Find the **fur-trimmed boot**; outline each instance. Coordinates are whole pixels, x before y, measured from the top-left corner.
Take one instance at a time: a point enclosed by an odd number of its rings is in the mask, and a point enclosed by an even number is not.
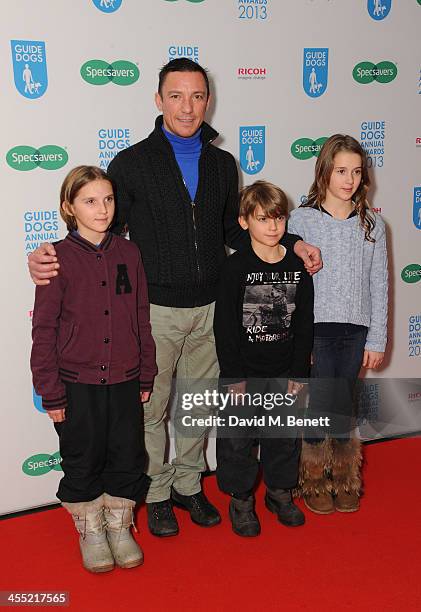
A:
[[[361,488],[362,484],[361,479],[362,451],[360,439],[354,438],[344,441],[332,440],[333,455],[332,468],[332,476],[335,508],[340,512],[356,512],[359,508],[359,498],[361,494]]]
[[[72,503],[66,502],[62,502],[63,507],[71,514],[76,528],[80,536],[79,542],[84,568],[91,572],[96,573],[111,571],[114,567],[114,559],[110,549],[106,535],[103,514],[103,495],[92,501]]]
[[[108,543],[115,561],[120,568],[132,568],[143,564],[143,552],[133,537],[130,531],[132,525],[136,531],[134,523],[133,512],[135,506],[135,502],[129,499],[111,496],[105,493],[104,496],[104,513]]]
[[[334,512],[335,508],[332,495],[332,484],[329,478],[330,469],[332,458],[331,439],[327,438],[322,442],[313,445],[303,441],[299,472],[299,494],[303,497],[306,507],[313,512],[319,514],[329,514]]]

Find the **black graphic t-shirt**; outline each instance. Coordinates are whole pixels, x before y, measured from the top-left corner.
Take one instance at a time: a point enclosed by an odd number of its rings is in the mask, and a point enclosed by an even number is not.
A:
[[[308,376],[313,339],[313,281],[305,270],[302,262],[290,249],[279,263],[270,264],[263,261],[250,248],[230,256],[222,269],[215,313],[214,330],[221,377],[230,382],[250,377],[273,377],[289,371],[290,377],[303,378]]]

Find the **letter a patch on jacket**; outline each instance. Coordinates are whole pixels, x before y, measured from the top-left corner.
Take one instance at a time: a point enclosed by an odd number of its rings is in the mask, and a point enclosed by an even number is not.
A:
[[[126,264],[117,264],[116,290],[116,294],[119,295],[123,293],[131,293],[132,289],[128,275],[127,266]]]

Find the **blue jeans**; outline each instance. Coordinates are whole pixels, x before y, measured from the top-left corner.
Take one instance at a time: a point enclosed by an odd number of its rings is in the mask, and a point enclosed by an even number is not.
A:
[[[329,436],[345,440],[349,439],[353,412],[355,386],[362,363],[367,333],[368,329],[358,326],[353,330],[345,329],[343,334],[331,337],[321,336],[315,336],[313,350],[313,364],[311,372],[310,389],[310,398],[308,412],[309,418],[317,418],[323,415],[330,418]],[[316,428],[305,437],[306,442],[313,443],[320,442],[326,436],[326,427],[322,431]]]

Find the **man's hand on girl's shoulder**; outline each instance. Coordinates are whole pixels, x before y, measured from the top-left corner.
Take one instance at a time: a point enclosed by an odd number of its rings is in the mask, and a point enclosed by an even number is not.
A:
[[[46,243],[42,243],[36,250],[28,255],[28,266],[31,278],[36,285],[48,285],[50,282],[50,278],[57,276],[58,272],[59,264],[57,260],[55,248],[52,244]]]

